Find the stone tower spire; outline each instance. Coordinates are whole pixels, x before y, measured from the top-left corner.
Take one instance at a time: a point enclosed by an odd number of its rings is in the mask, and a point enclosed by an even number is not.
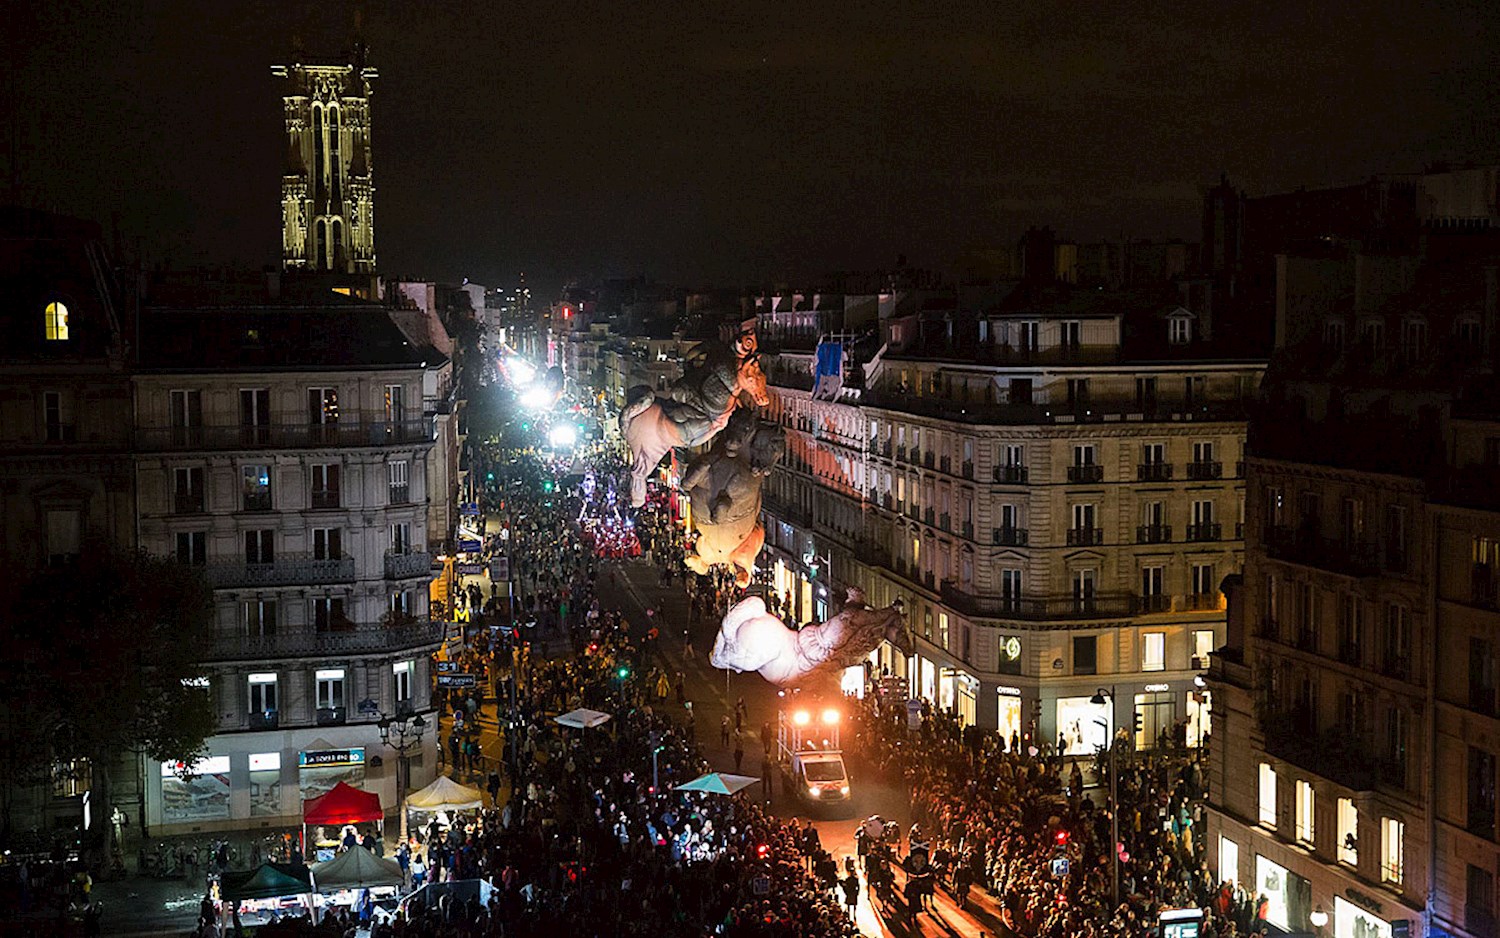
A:
[[[375,272],[372,164],[369,101],[372,82],[379,73],[365,62],[365,47],[358,41],[352,55],[335,61],[303,62],[272,66],[273,74],[288,81],[284,102],[287,154],[282,190],[283,268],[350,274]]]

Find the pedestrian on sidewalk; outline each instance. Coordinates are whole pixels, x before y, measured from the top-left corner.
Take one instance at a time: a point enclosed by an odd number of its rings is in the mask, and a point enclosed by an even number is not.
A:
[[[851,868],[842,883],[845,901],[845,905],[851,920],[855,920],[857,916],[857,908],[860,883],[856,873]]]
[[[727,748],[730,740],[731,724],[729,716],[726,713],[721,719],[720,730],[721,746]]]
[[[694,659],[696,656],[690,631],[684,630],[684,637],[683,657],[685,661]]]
[[[743,731],[743,723],[747,715],[748,709],[743,696],[740,696],[735,705],[734,715],[735,731],[737,734]]]
[[[735,746],[734,751],[735,773],[740,775],[745,752],[742,738],[737,733],[735,741]]]

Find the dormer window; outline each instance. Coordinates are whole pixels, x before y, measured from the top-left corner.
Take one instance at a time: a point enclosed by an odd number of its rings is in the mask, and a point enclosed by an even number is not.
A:
[[[1191,320],[1185,317],[1179,316],[1168,319],[1169,333],[1169,343],[1176,345],[1188,344],[1191,340]]]
[[[44,310],[45,333],[47,341],[67,341],[70,337],[69,333],[68,310],[65,304],[55,301],[47,304]]]
[[[1324,346],[1331,351],[1337,352],[1342,351],[1344,344],[1344,321],[1334,319],[1326,321],[1324,325],[1323,342]]]

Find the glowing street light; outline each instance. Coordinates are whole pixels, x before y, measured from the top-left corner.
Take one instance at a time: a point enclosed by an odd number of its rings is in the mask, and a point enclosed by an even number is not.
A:
[[[577,442],[577,429],[573,424],[563,423],[553,427],[549,434],[549,441],[554,449],[571,449]]]

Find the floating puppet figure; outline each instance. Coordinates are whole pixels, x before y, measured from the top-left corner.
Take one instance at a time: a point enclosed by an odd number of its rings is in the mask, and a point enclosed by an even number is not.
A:
[[[861,589],[850,587],[843,610],[825,623],[808,625],[799,631],[790,630],[781,620],[767,613],[763,599],[753,596],[743,600],[727,611],[709,659],[712,666],[741,672],[757,671],[771,683],[782,685],[802,681],[819,671],[833,676],[844,668],[863,663],[882,641],[891,641],[906,655],[912,651],[900,603],[878,610],[867,607]]]
[[[620,427],[632,457],[631,478],[631,505],[638,508],[645,504],[646,479],[667,452],[674,447],[693,447],[705,443],[726,426],[733,410],[745,394],[757,407],[770,404],[766,377],[754,353],[737,358],[734,353],[746,343],[740,342],[730,352],[692,370],[659,397],[649,388],[635,388],[631,393],[638,396],[620,414]]]
[[[729,564],[736,568],[736,584],[745,588],[752,578],[755,561],[764,543],[764,530],[759,520],[762,485],[786,445],[782,428],[759,420],[749,409],[741,408],[732,415],[725,430],[716,438],[712,448],[692,461],[682,479],[682,488],[691,498],[693,524],[699,533],[694,547],[683,559],[688,569],[703,575],[715,564]]]

